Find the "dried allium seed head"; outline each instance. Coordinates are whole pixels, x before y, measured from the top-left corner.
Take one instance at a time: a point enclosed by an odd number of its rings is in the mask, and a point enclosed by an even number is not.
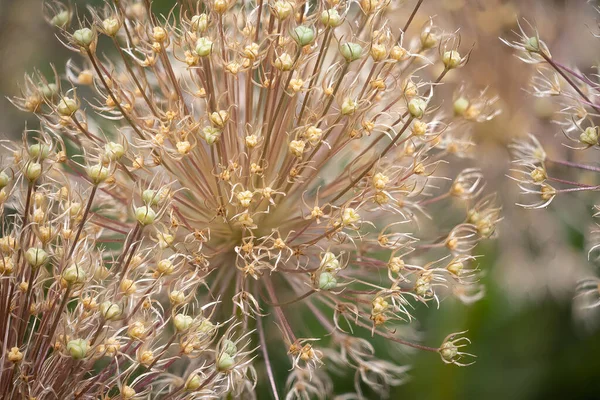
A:
[[[370,351],[370,335],[439,354],[444,362],[459,363],[461,342],[449,338],[439,349],[401,339],[396,328],[415,319],[410,311],[415,303],[434,301],[478,286],[472,255],[478,242],[495,235],[500,209],[488,198],[481,199],[483,184],[479,170],[453,171],[453,159],[468,155],[470,126],[496,116],[493,99],[459,89],[448,113],[437,89],[447,74],[454,74],[469,58],[460,56],[456,34],[446,34],[430,21],[419,33],[409,22],[400,36],[394,37],[397,16],[387,0],[301,2],[280,0],[257,4],[233,0],[210,0],[201,11],[191,2],[182,2],[167,18],[154,13],[151,2],[120,0],[115,8],[91,8],[87,25],[70,28],[71,8],[53,1],[49,18],[76,57],[67,64],[65,76],[28,77],[21,96],[13,102],[39,119],[42,128],[9,145],[14,156],[0,168],[0,204],[17,205],[3,209],[0,269],[12,309],[0,318],[11,365],[0,372],[0,391],[45,397],[49,386],[60,398],[94,398],[108,394],[125,398],[160,397],[253,398],[258,376],[274,376],[269,355],[288,351],[289,398],[306,396],[312,384],[323,388],[322,397],[330,397],[328,366],[356,369],[357,388],[364,384],[384,393],[380,383],[401,384],[407,369]],[[326,341],[300,335],[315,324],[332,333]],[[530,158],[546,156],[530,146],[518,150]],[[550,186],[537,194],[551,198],[557,193]],[[451,222],[443,215],[460,213],[465,217]],[[543,176],[528,166],[531,180]]]

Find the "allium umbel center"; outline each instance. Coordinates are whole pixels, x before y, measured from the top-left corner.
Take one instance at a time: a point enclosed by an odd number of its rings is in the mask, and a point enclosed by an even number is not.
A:
[[[441,297],[454,296],[467,303],[483,296],[474,249],[479,241],[493,236],[500,217],[493,196],[483,196],[482,173],[476,169],[454,172],[452,163],[471,154],[470,127],[495,116],[494,99],[462,87],[450,102],[436,97],[437,88],[468,61],[469,51],[461,48],[458,34],[444,32],[432,19],[420,29],[411,25],[422,1],[413,8],[398,8],[393,1],[182,1],[166,16],[155,14],[149,1],[119,1],[78,14],[67,4],[48,2],[45,11],[61,42],[74,53],[63,74],[28,76],[14,105],[39,117],[40,129],[24,133],[22,143],[4,142],[12,157],[4,159],[0,179],[3,210],[1,247],[0,340],[2,344],[0,398],[19,398],[256,398],[256,390],[270,390],[275,398],[328,398],[336,392],[329,375],[333,371],[354,374],[356,396],[385,395],[391,386],[404,382],[407,369],[395,356],[378,356],[369,339],[378,335],[399,345],[438,353],[443,362],[464,365],[473,361],[463,350],[469,339],[454,333],[431,348],[403,335],[419,302],[439,307]]]

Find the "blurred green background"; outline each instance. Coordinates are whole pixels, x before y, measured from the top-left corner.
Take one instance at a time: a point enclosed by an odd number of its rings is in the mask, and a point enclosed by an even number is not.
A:
[[[554,53],[568,64],[592,65],[598,61],[598,42],[590,33],[596,19],[592,6],[585,1],[515,0],[426,0],[414,25],[423,22],[432,14],[447,27],[461,27],[464,43],[475,43],[475,50],[467,74],[476,86],[489,84],[502,98],[503,116],[479,131],[477,138],[486,157],[475,161],[485,170],[491,186],[500,193],[505,219],[500,228],[501,239],[487,244],[480,250],[487,255],[481,261],[487,293],[484,299],[470,306],[462,305],[452,299],[444,301],[440,309],[418,309],[423,343],[437,346],[448,333],[466,330],[473,343],[468,350],[478,356],[476,364],[464,368],[443,364],[438,355],[421,352],[406,355],[390,349],[384,341],[374,339],[379,352],[389,352],[400,364],[411,363],[410,381],[392,390],[392,399],[600,399],[600,331],[593,315],[583,318],[572,306],[573,290],[577,279],[597,274],[596,268],[587,261],[585,236],[589,233],[592,198],[570,198],[546,211],[523,211],[514,206],[517,196],[516,189],[505,176],[508,169],[506,146],[510,139],[528,132],[543,133],[551,139],[557,129],[535,116],[539,106],[522,91],[531,72],[515,59],[497,38],[509,36],[518,17],[527,17],[536,23]],[[46,74],[50,72],[49,63],[55,63],[60,72],[70,53],[60,47],[52,31],[43,20],[41,0],[0,0],[0,137],[18,137],[24,128],[27,115],[16,110],[4,97],[18,94],[18,85],[24,74],[38,68]],[[352,389],[352,376],[336,378],[335,393],[343,393]],[[398,19],[402,22],[416,1],[408,0],[398,12]],[[167,0],[154,0],[154,9],[166,11],[176,2]],[[100,1],[76,1],[78,5]]]

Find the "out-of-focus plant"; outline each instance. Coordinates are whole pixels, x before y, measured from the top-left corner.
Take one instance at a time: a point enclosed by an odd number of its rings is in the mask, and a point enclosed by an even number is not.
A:
[[[468,303],[483,296],[474,250],[478,242],[494,236],[500,216],[492,195],[484,196],[481,171],[470,168],[449,177],[448,161],[472,155],[469,126],[496,116],[494,100],[462,88],[447,111],[436,105],[435,89],[469,60],[456,33],[445,33],[431,20],[411,37],[407,33],[422,1],[418,1],[400,30],[388,21],[396,3],[384,0],[338,1],[183,1],[167,17],[152,13],[150,1],[114,1],[80,16],[62,2],[48,2],[46,12],[64,45],[79,57],[67,63],[65,76],[29,76],[14,105],[39,117],[40,129],[26,132],[21,143],[5,142],[12,155],[0,173],[1,199],[3,208],[0,275],[0,398],[209,398],[254,397],[259,375],[277,398],[329,397],[333,391],[328,371],[355,370],[355,396],[362,397],[365,386],[384,396],[390,386],[403,382],[408,368],[376,355],[367,335],[438,354],[445,363],[464,365],[471,363],[463,333],[450,335],[432,348],[400,337],[395,328],[414,320],[412,310],[418,303],[439,305],[440,298],[451,294]],[[290,370],[286,388],[276,387],[274,369]],[[274,366],[270,354],[284,351],[290,363]],[[315,322],[330,334],[323,337],[308,330]],[[432,78],[428,71],[438,65],[440,74]]]
[[[563,138],[562,143],[567,152],[556,152],[556,156],[550,157],[537,137],[531,134],[526,138],[515,141],[511,146],[511,153],[514,167],[510,177],[517,182],[524,198],[517,204],[527,209],[539,209],[548,207],[557,197],[568,196],[577,193],[592,193],[600,191],[600,185],[595,176],[600,170],[590,153],[599,149],[600,124],[600,85],[593,67],[580,66],[575,62],[564,62],[553,57],[549,48],[532,25],[526,22],[526,27],[520,26],[517,40],[510,42],[503,39],[504,43],[517,50],[517,57],[523,62],[534,66],[535,72],[530,85],[530,94],[535,97],[549,99],[555,102],[558,111],[552,120]],[[600,305],[600,281],[597,277],[581,280],[576,289],[576,306],[586,308],[593,308]],[[592,260],[598,260],[600,246],[594,236],[598,232],[593,229],[588,257]],[[597,217],[599,208],[596,204],[592,217]]]

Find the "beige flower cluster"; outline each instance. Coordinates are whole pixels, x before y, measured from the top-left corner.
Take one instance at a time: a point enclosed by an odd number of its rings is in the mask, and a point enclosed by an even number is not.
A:
[[[484,194],[483,174],[472,167],[457,173],[452,163],[473,153],[469,127],[497,115],[493,99],[461,87],[449,105],[435,94],[446,76],[457,74],[469,57],[456,33],[445,33],[431,20],[421,28],[410,25],[422,2],[407,10],[388,0],[270,0],[181,0],[169,15],[154,14],[150,0],[107,0],[104,6],[77,13],[65,3],[47,2],[46,12],[62,43],[74,53],[63,74],[28,76],[15,106],[38,117],[41,127],[25,133],[21,143],[4,142],[11,155],[2,161],[0,180],[2,215],[0,282],[0,398],[255,398],[257,385],[270,390],[276,398],[329,398],[334,391],[329,373],[354,370],[356,398],[372,390],[382,395],[405,379],[407,368],[388,356],[378,357],[368,337],[380,336],[404,346],[438,353],[443,362],[464,365],[473,361],[462,351],[469,339],[452,333],[443,343],[428,347],[401,336],[397,328],[414,321],[413,310],[420,304],[439,305],[441,297],[454,296],[467,303],[481,298],[476,243],[494,236],[500,215],[493,196]],[[288,371],[286,387],[279,387],[274,371]]]
[[[502,40],[509,46],[516,50],[518,58],[525,63],[533,65],[535,72],[530,84],[530,94],[536,98],[547,99],[558,110],[553,115],[552,122],[557,125],[557,132],[562,132],[562,144],[566,151],[556,152],[549,156],[541,142],[535,135],[530,134],[527,138],[515,141],[511,147],[514,168],[510,177],[518,184],[524,199],[519,205],[531,209],[538,209],[547,207],[558,197],[587,193],[591,194],[600,190],[600,184],[595,177],[600,170],[591,153],[600,148],[600,119],[600,85],[596,74],[586,74],[580,70],[583,66],[567,64],[553,57],[550,50],[535,27],[526,22],[517,34],[517,40],[512,42]],[[600,306],[600,278],[593,277],[580,280],[577,286],[575,304],[579,311]],[[598,231],[594,230],[592,234],[589,256],[590,260],[598,261]],[[599,215],[600,206],[593,206],[593,218]],[[590,31],[590,37],[598,35]],[[587,200],[594,202],[593,198]]]

